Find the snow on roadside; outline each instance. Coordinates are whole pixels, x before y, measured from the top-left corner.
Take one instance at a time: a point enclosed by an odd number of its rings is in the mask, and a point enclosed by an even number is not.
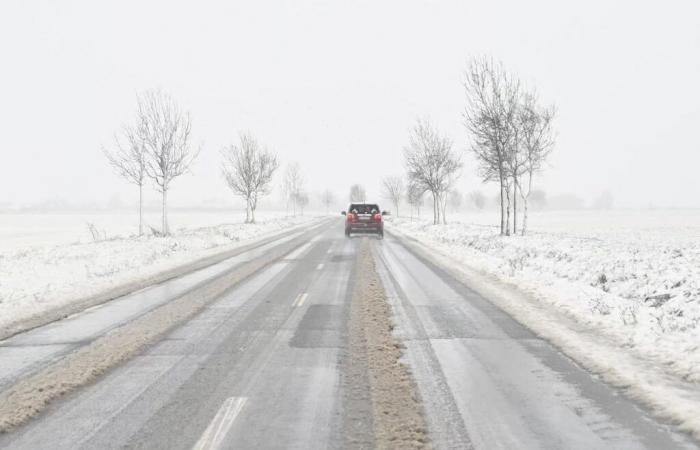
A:
[[[388,226],[452,258],[469,269],[492,275],[529,293],[541,303],[608,337],[621,348],[638,355],[686,381],[700,383],[700,226],[677,229],[645,229],[641,226],[634,230],[599,229],[586,231],[579,228],[570,233],[559,230],[554,232],[543,227],[534,230],[526,237],[500,237],[496,228],[466,221],[437,226],[425,222],[394,218]],[[640,217],[639,223],[644,224],[644,218]],[[538,219],[546,220],[546,214]]]
[[[135,280],[146,278],[167,270],[250,243],[262,238],[319,219],[313,216],[298,217],[267,218],[255,224],[225,224],[208,227],[178,230],[174,235],[167,237],[119,237],[99,242],[81,243],[66,245],[38,246],[0,251],[0,328],[47,310],[63,306],[73,301],[100,293]]]

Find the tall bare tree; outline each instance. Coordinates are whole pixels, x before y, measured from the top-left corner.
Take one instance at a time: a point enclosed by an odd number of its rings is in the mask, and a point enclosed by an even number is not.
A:
[[[471,148],[479,164],[480,173],[485,181],[498,181],[500,186],[501,222],[501,234],[510,235],[510,204],[511,196],[510,159],[518,144],[517,123],[516,119],[521,92],[519,81],[505,70],[502,64],[494,62],[490,57],[474,58],[466,70],[464,84],[468,104],[463,114],[465,126],[472,136]]]
[[[239,143],[231,145],[222,150],[222,172],[227,184],[234,194],[243,197],[246,202],[246,223],[255,223],[255,212],[259,198],[270,193],[273,175],[278,167],[277,156],[261,146],[252,134],[246,132],[239,135]]]
[[[326,212],[328,215],[329,211],[330,205],[334,203],[335,201],[335,196],[331,190],[330,189],[326,189],[321,195],[321,201],[323,205],[324,205],[326,209]]]
[[[120,176],[130,183],[138,186],[139,192],[139,236],[143,235],[143,187],[146,175],[146,150],[142,135],[138,124],[134,126],[130,125],[126,125],[122,128],[121,136],[115,135],[115,147],[112,151],[103,147],[103,151],[107,158],[110,164]]]
[[[287,204],[292,203],[293,211],[293,215],[296,216],[296,210],[299,203],[299,199],[303,189],[304,183],[304,179],[299,165],[296,161],[288,164],[286,168],[282,186],[282,188],[286,198]]]
[[[555,114],[555,109],[553,105],[546,107],[540,106],[536,94],[532,92],[524,95],[518,111],[517,121],[520,132],[520,144],[523,155],[523,164],[522,168],[523,174],[527,181],[523,188],[522,178],[517,178],[515,183],[523,200],[524,208],[522,230],[522,235],[527,234],[528,206],[528,201],[532,191],[532,182],[534,174],[541,170],[544,162],[552,151],[555,141],[552,124]]]
[[[357,184],[353,184],[350,189],[349,200],[351,202],[362,202],[362,203],[366,202],[366,192],[364,186]]]
[[[405,164],[408,174],[409,182],[414,184],[431,193],[433,201],[433,224],[439,224],[442,217],[442,222],[446,224],[445,210],[447,198],[447,193],[451,187],[462,164],[459,156],[452,151],[452,140],[439,134],[429,121],[424,119],[418,119],[409,134],[409,143],[404,149]]]
[[[188,171],[199,152],[199,148],[193,149],[191,142],[191,119],[188,112],[183,112],[174,100],[167,94],[159,90],[150,90],[138,97],[138,114],[140,138],[143,140],[147,155],[146,162],[146,173],[155,182],[157,189],[162,193],[162,234],[169,235],[167,200],[168,191],[173,180]]]
[[[384,196],[391,201],[395,209],[395,213],[398,218],[399,215],[399,208],[401,200],[404,195],[405,189],[403,181],[401,177],[393,176],[385,177],[382,181],[383,192]]]

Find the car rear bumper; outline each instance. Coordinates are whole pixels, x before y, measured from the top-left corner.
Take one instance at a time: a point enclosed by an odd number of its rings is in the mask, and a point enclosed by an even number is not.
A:
[[[346,231],[356,233],[362,232],[373,233],[378,233],[383,232],[383,224],[377,224],[369,223],[365,224],[360,223],[350,225],[346,225]]]

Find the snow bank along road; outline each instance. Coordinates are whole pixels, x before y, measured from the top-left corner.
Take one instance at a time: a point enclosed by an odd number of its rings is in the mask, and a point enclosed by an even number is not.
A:
[[[41,392],[65,385],[71,389],[31,420],[0,435],[0,448],[40,449],[137,447],[142,448],[469,448],[656,449],[697,448],[693,442],[584,370],[442,269],[425,259],[394,236],[381,241],[373,237],[344,238],[341,223],[325,222],[322,228],[287,237],[244,254],[212,278],[172,281],[198,286],[176,300],[163,284],[0,342],[0,420],[12,418],[5,405],[42,409]],[[83,386],[54,376],[81,379],[95,364],[106,372]],[[122,356],[106,365],[99,351],[122,352]],[[31,379],[44,389],[34,392],[41,401],[32,405]],[[73,365],[60,363],[74,357]]]

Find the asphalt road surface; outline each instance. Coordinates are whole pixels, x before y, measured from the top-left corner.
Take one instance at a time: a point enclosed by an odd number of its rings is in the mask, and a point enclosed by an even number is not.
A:
[[[341,224],[333,221],[282,258],[269,264],[232,288],[146,350],[93,382],[55,401],[35,419],[0,437],[0,448],[16,449],[139,448],[186,449],[237,448],[374,448],[377,444],[375,412],[370,387],[372,366],[352,367],[348,349],[353,291],[357,289],[358,251],[368,245],[393,313],[395,337],[405,346],[403,360],[412,373],[432,448],[522,449],[655,449],[698,448],[687,437],[651,417],[644,409],[597,379],[480,296],[388,234],[384,241],[371,236],[344,238]],[[68,353],[103,327],[114,327],[166,301],[177,289],[161,286],[0,342],[0,389],[6,389],[15,380]],[[202,282],[202,276],[182,283]]]

